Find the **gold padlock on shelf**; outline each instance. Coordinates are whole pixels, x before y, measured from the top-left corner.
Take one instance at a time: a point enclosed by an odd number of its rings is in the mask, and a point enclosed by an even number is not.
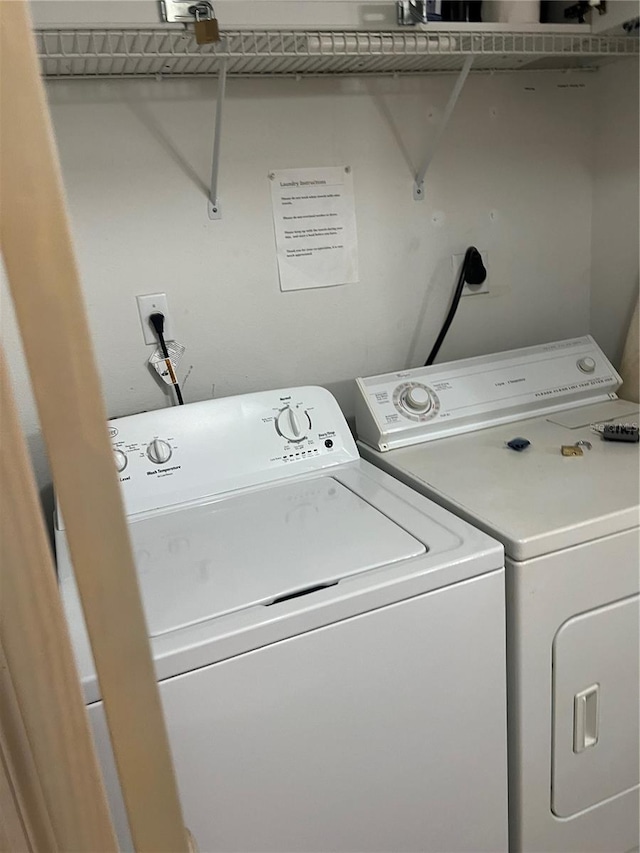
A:
[[[206,0],[202,0],[189,7],[190,14],[194,15],[195,21],[195,38],[198,45],[211,44],[220,41],[218,22],[216,18],[212,4]]]

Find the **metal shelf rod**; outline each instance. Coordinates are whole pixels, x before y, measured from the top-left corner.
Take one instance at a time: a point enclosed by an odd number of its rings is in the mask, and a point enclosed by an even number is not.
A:
[[[221,59],[220,64],[218,80],[214,138],[212,167],[209,198],[208,205],[208,215],[211,220],[217,220],[221,218],[221,212],[218,194],[218,182],[223,105],[225,96],[226,87],[227,59]]]
[[[444,133],[471,68],[474,60],[474,56],[468,56],[465,60],[448,100],[441,120],[436,131],[431,140],[421,166],[415,177],[413,196],[415,200],[422,201],[424,197],[424,179],[429,166],[435,154],[441,138]]]

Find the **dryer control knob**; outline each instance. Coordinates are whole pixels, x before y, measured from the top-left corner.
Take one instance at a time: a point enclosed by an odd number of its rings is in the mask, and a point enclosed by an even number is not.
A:
[[[276,428],[279,434],[284,438],[292,442],[298,442],[304,440],[311,425],[308,413],[302,409],[294,409],[288,406],[281,410],[276,419]]]
[[[147,449],[147,455],[150,460],[156,464],[164,464],[171,458],[172,450],[168,443],[159,439],[154,439],[149,445]]]
[[[432,399],[428,390],[422,386],[414,386],[407,389],[403,396],[403,402],[408,410],[416,413],[423,414],[429,411],[432,406]]]
[[[116,449],[113,451],[116,468],[119,473],[123,471],[127,466],[128,460],[126,455],[123,451]]]
[[[591,373],[595,371],[596,363],[594,359],[590,357],[583,357],[577,361],[577,366],[582,372],[587,373]]]

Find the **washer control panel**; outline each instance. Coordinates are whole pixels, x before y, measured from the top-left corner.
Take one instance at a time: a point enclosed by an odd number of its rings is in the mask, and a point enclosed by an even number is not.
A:
[[[356,380],[356,422],[358,438],[375,449],[382,451],[537,415],[547,412],[614,398],[622,380],[592,338],[583,337],[453,362]]]
[[[228,397],[110,420],[108,427],[113,449],[114,463],[121,485],[126,512],[130,515],[175,505],[352,461],[359,458],[353,437],[334,397],[324,388],[312,386]],[[59,527],[64,526],[58,513]]]

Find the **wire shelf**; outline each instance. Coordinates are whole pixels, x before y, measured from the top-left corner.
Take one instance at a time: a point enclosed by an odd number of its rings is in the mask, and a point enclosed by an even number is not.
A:
[[[550,32],[423,31],[397,32],[247,30],[222,32],[220,42],[213,45],[197,45],[191,28],[164,28],[154,29],[36,30],[37,47],[44,76],[48,78],[87,78],[104,77],[133,78],[154,76],[195,77],[217,74],[220,59],[227,59],[227,73],[232,76],[290,76],[427,74],[460,70],[467,56],[474,55],[474,71],[508,71],[539,69],[594,69],[605,62],[626,56],[638,56],[638,39],[628,36],[599,36]]]

